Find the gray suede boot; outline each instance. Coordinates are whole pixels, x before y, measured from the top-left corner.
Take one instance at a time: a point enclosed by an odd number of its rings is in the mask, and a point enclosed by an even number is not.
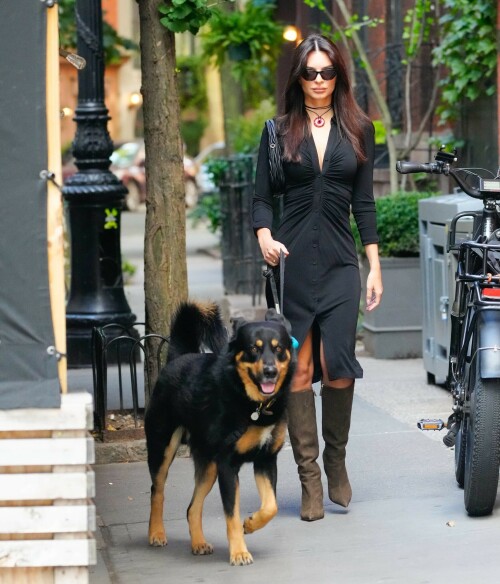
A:
[[[316,461],[319,455],[319,446],[313,388],[295,392],[291,392],[288,397],[287,407],[288,419],[288,431],[295,461],[297,465],[302,488],[301,519],[305,521],[314,521],[324,517],[323,500],[323,491],[320,467]]]
[[[323,455],[324,468],[328,479],[328,492],[330,500],[344,507],[348,506],[352,496],[352,491],[345,466],[346,448],[350,426],[354,387],[354,382],[349,387],[341,389],[334,388],[324,385],[322,387],[322,432],[325,443]]]

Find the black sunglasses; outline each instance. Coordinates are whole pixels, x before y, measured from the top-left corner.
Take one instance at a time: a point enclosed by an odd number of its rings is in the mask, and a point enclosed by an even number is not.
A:
[[[318,73],[322,79],[327,81],[331,80],[335,78],[337,74],[335,67],[329,67],[322,70],[317,70],[310,68],[306,68],[301,72],[301,76],[304,80],[309,81],[314,81],[317,77]]]

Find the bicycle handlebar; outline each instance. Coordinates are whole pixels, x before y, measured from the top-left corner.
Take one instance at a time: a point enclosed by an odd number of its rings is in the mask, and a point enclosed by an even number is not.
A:
[[[410,161],[397,161],[396,166],[397,171],[401,174],[417,173],[422,172],[431,174],[433,173],[438,174],[442,174],[443,170],[438,163],[417,163]]]
[[[396,169],[400,174],[419,173],[451,175],[463,191],[470,196],[474,198],[480,199],[484,198],[480,190],[477,188],[467,184],[457,173],[457,171],[450,166],[450,162],[439,160],[434,161],[436,162],[422,163],[417,163],[410,161],[397,161],[396,165]]]

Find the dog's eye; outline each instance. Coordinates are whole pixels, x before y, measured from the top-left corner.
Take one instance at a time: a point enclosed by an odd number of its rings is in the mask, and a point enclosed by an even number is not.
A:
[[[281,354],[283,352],[283,348],[281,346],[277,346],[275,351],[277,354]]]
[[[256,347],[255,345],[250,348],[250,352],[253,354],[257,354],[259,350],[257,346]]]

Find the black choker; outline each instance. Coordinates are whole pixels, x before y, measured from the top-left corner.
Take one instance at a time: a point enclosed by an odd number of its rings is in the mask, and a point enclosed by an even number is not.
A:
[[[323,118],[323,116],[333,109],[331,105],[330,106],[314,107],[309,106],[305,106],[305,109],[308,110],[312,111],[316,116],[316,117],[313,121],[313,123],[316,127],[320,128],[324,126],[326,122]],[[321,115],[315,112],[317,111],[314,110],[322,110],[320,109],[325,109],[325,111]]]

